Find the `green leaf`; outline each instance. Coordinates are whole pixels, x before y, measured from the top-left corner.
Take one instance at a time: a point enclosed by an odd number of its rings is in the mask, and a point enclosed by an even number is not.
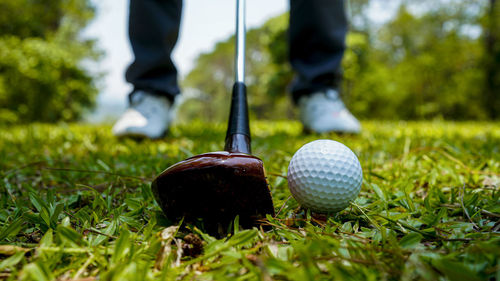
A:
[[[47,281],[54,280],[54,277],[50,270],[44,263],[40,262],[35,262],[37,263],[31,263],[27,265],[23,268],[24,274],[30,276],[30,280],[43,281]]]
[[[66,226],[59,225],[57,228],[57,233],[61,240],[66,241],[72,244],[76,245],[80,245],[82,242],[82,235],[71,228]]]
[[[140,200],[135,198],[127,198],[126,200],[125,198],[125,203],[129,209],[133,211],[140,208],[142,205]]]
[[[239,223],[239,216],[236,216],[233,222],[233,226],[234,234],[238,233],[239,231],[240,226]]]
[[[424,205],[427,210],[428,211],[432,212],[433,210],[433,209],[430,203],[430,195],[427,195],[424,199]]]
[[[110,171],[111,171],[110,167],[103,161],[101,159],[97,159],[97,164],[103,168],[104,170],[109,172]]]
[[[468,267],[462,263],[454,261],[449,260],[445,258],[437,258],[432,260],[432,265],[445,275],[450,280],[454,281],[455,280],[460,281],[458,280],[478,281],[483,280],[478,276],[477,272],[474,272]]]
[[[33,193],[30,193],[29,196],[31,202],[38,212],[43,212],[41,211],[47,208],[47,207],[43,200],[40,197]]]
[[[373,189],[376,194],[382,201],[386,202],[386,198],[385,194],[380,187],[376,184],[371,184],[372,189]]]
[[[50,220],[50,225],[53,229],[57,227],[57,224],[59,215],[62,211],[64,207],[63,204],[56,204],[51,213]]]
[[[50,216],[48,213],[47,209],[43,208],[39,215],[42,220],[44,223],[46,227],[54,229],[54,228],[51,227]]]
[[[353,231],[351,222],[347,222],[343,224],[340,229],[344,232],[348,233],[352,233]]]
[[[10,237],[17,235],[22,228],[23,222],[22,218],[18,218],[11,223],[5,228],[1,230],[0,231],[0,241],[2,241],[7,238]]]
[[[406,235],[399,241],[399,245],[404,249],[409,249],[417,247],[423,238],[424,237],[420,234],[415,232],[413,232]]]
[[[254,229],[250,229],[252,230],[246,230],[236,233],[229,239],[228,244],[232,245],[230,246],[235,246],[244,244],[255,238],[257,235],[257,231]]]
[[[119,217],[119,221],[125,223],[130,226],[134,228],[142,228],[143,225],[141,223],[137,218],[138,217],[131,217],[127,214],[125,215],[120,215]]]
[[[24,251],[20,251],[9,257],[1,261],[0,262],[0,272],[4,270],[12,267],[17,265],[24,257],[25,253]]]
[[[116,231],[117,227],[117,222],[118,221],[114,220],[102,231],[105,234],[110,235],[114,235]],[[108,239],[108,236],[102,235],[97,234],[97,237],[93,240],[91,244],[94,246],[100,245],[102,243],[107,239]]]
[[[130,250],[131,243],[130,232],[126,229],[122,227],[120,233],[121,231],[121,234],[115,243],[114,252],[111,260],[112,260],[113,263],[116,263],[126,255]]]
[[[42,247],[48,247],[52,246],[53,242],[53,230],[51,229],[49,229],[45,234],[40,241],[39,246]]]

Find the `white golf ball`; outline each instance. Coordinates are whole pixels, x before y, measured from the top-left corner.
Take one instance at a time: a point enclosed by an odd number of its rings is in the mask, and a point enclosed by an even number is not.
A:
[[[337,212],[346,208],[359,194],[362,182],[362,171],[361,166],[357,157],[347,146],[339,142],[331,140],[317,140],[306,144],[299,149],[293,156],[288,167],[288,183],[290,191],[296,200],[304,207],[311,209],[312,211],[324,213],[331,212]]]

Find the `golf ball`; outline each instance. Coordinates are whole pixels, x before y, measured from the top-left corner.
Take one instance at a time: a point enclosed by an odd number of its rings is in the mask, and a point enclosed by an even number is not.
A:
[[[293,156],[288,167],[288,185],[291,192],[294,197],[302,206],[321,213],[333,212],[337,212],[347,207],[350,201],[354,200],[360,192],[362,181],[362,170],[358,159],[354,153],[346,146],[339,142],[331,140],[317,140],[306,144],[299,149]]]

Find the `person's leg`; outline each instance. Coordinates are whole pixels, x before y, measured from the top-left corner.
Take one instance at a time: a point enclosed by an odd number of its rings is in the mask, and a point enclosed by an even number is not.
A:
[[[292,85],[291,90],[294,100],[297,101],[300,96],[328,88],[337,88],[340,81],[341,69],[341,62],[345,47],[345,38],[347,31],[347,22],[344,7],[344,0],[290,0],[290,22],[288,38],[289,42],[289,58],[292,66],[296,73],[296,78]]]
[[[361,127],[358,121],[346,108],[339,95],[341,76],[341,63],[345,48],[345,39],[347,32],[347,21],[344,6],[344,0],[290,0],[289,55],[290,62],[296,73],[296,77],[291,86],[292,97],[299,107],[301,121],[305,129],[319,133],[332,131],[341,132],[358,133]]]
[[[126,80],[134,86],[134,91],[141,90],[160,95],[166,95],[171,100],[176,95],[180,93],[177,78],[177,71],[171,59],[171,53],[176,43],[178,37],[182,10],[182,0],[130,0],[129,15],[129,37],[133,52],[135,57],[133,62],[126,71]]]
[[[156,139],[164,136],[175,116],[175,98],[180,92],[177,79],[177,71],[171,59],[171,53],[177,41],[180,24],[182,8],[182,0],[130,0],[129,15],[129,37],[134,55],[134,60],[127,70],[126,79],[134,86],[134,90],[129,96],[129,107],[114,125],[112,130],[115,136],[132,136]]]

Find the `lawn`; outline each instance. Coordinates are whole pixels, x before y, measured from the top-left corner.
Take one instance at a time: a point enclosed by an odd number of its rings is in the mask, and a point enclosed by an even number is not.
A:
[[[405,122],[364,122],[362,135],[304,135],[298,122],[273,122],[261,121],[252,123],[253,153],[264,161],[277,215],[268,219],[269,231],[235,229],[229,236],[219,239],[206,235],[200,227],[168,221],[162,214],[151,193],[150,184],[153,178],[168,166],[193,155],[222,149],[226,125],[200,122],[175,126],[164,140],[156,141],[119,140],[113,137],[108,126],[71,124],[0,127],[0,280],[227,280],[378,280],[382,279],[427,280],[500,280],[500,123]],[[360,195],[347,209],[328,217],[314,214],[302,209],[291,196],[286,181],[287,166],[294,152],[305,143],[320,138],[327,138],[343,142],[357,154],[363,168],[364,180]]]

